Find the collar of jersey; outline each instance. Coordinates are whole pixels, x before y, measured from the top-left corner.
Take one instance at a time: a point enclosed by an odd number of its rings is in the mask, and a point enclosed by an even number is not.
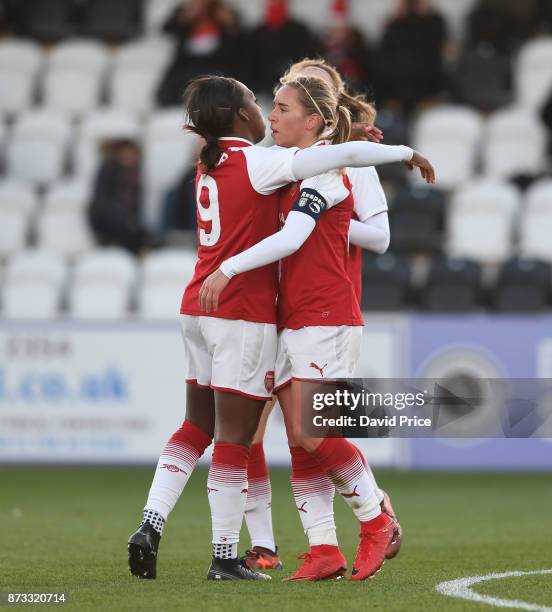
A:
[[[224,146],[228,148],[232,145],[229,144],[229,142],[238,143],[237,147],[238,146],[244,147],[245,146],[254,146],[254,143],[246,139],[238,137],[221,137],[217,140],[221,141],[225,141]]]

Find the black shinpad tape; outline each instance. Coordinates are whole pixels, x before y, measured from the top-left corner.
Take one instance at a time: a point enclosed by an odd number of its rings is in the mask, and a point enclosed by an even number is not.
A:
[[[301,212],[310,216],[316,221],[317,221],[321,214],[327,208],[327,202],[320,193],[313,189],[307,188],[303,188],[300,193],[292,208],[292,210]]]

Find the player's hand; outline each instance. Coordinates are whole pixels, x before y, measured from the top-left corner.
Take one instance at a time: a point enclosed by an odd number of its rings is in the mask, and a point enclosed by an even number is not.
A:
[[[369,141],[379,143],[383,138],[383,132],[378,128],[368,123],[352,123],[351,130],[350,141]]]
[[[429,184],[435,184],[435,172],[433,167],[429,161],[419,153],[415,150],[412,158],[409,162],[404,162],[407,167],[411,172],[415,167],[419,168],[423,179]]]
[[[219,269],[206,278],[199,293],[200,310],[208,313],[212,312],[216,312],[218,308],[219,296],[231,280]]]

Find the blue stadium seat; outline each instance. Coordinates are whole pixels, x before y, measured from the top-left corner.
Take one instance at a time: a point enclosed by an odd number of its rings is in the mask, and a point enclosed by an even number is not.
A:
[[[362,310],[398,310],[406,307],[410,283],[410,268],[408,262],[403,258],[390,253],[374,256],[365,254],[363,264],[363,287],[361,304]]]
[[[500,270],[497,284],[493,296],[493,305],[499,312],[536,312],[549,307],[551,296],[551,268],[550,264],[537,260],[516,258],[504,263]]]
[[[481,268],[479,264],[471,260],[442,257],[435,259],[432,263],[425,286],[421,289],[420,301],[423,307],[427,310],[435,312],[451,312],[468,311],[479,305],[481,297]]]

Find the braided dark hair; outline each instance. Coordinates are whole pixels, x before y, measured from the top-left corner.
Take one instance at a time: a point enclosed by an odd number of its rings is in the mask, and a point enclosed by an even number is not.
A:
[[[231,133],[235,116],[243,104],[243,91],[238,81],[232,78],[210,75],[195,78],[187,85],[183,99],[187,120],[184,128],[202,137],[206,142],[200,153],[200,162],[206,170],[213,170],[219,161],[221,152],[218,145],[218,139]]]

